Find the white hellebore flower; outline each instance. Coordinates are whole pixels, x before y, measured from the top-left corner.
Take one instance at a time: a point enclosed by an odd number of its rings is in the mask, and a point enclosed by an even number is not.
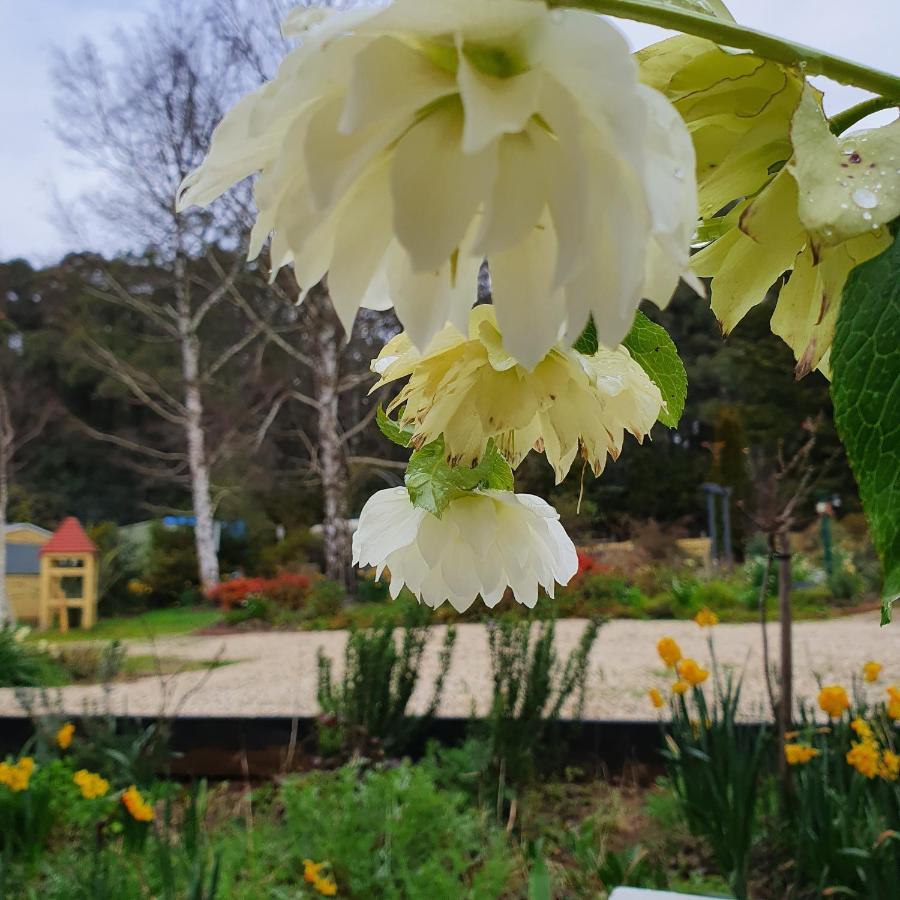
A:
[[[392,304],[414,344],[423,349],[449,320],[465,332],[482,259],[489,261],[498,320],[509,352],[526,367],[534,366],[559,339],[573,344],[593,313],[601,343],[614,348],[626,336],[642,296],[665,306],[688,266],[689,246],[697,218],[694,150],[685,123],[663,95],[641,84],[625,39],[611,23],[596,14],[570,9],[549,10],[540,0],[396,0],[386,7],[328,14],[311,21],[305,9],[285,20],[285,35],[301,39],[271,82],[241,101],[216,129],[207,159],[183,184],[178,207],[209,203],[234,183],[258,171],[258,218],[250,245],[255,256],[271,233],[273,270],[291,262],[304,292],[328,273],[331,296],[348,332],[360,306],[383,310]]]
[[[555,471],[557,484],[564,479],[579,451],[597,476],[603,472],[608,455],[616,460],[622,452],[626,430],[641,441],[649,434],[665,405],[659,388],[622,345],[613,351],[602,348],[590,356],[564,346],[556,346],[529,372],[505,351],[492,306],[480,305],[471,310],[467,336],[449,324],[421,354],[403,333],[389,341],[371,367],[381,378],[372,390],[408,376],[409,381],[388,406],[388,412],[399,410],[399,426],[412,431],[412,445],[419,448],[443,435],[447,461],[452,465],[475,466],[491,441],[514,469],[532,449],[545,453]]]
[[[379,578],[385,566],[390,571],[390,593],[395,599],[404,585],[429,607],[436,608],[447,600],[461,613],[480,595],[490,609],[498,603],[509,586],[518,602],[533,609],[541,586],[552,599],[556,582],[565,586],[577,571],[577,553],[552,507],[536,496],[491,490],[476,491],[452,501],[440,518],[425,510],[413,506],[405,486],[376,492],[364,506],[353,541],[354,564],[377,567]]]

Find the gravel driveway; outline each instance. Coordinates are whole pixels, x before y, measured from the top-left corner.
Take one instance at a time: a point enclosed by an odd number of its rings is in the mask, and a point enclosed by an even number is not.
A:
[[[131,642],[128,651],[198,659],[221,658],[235,663],[213,670],[184,672],[164,679],[148,678],[112,687],[111,704],[113,712],[148,715],[165,712],[197,716],[303,716],[316,713],[316,650],[321,646],[334,658],[341,658],[346,632],[266,633],[159,639],[153,647],[145,642]],[[690,622],[616,620],[603,627],[593,651],[584,717],[594,719],[647,719],[655,716],[645,696],[649,687],[666,688],[670,681],[655,652],[655,643],[663,634],[676,638],[685,654],[707,664],[706,633]],[[884,663],[881,682],[868,688],[873,699],[884,697],[884,683],[900,682],[900,623],[880,629],[875,613],[841,619],[797,624],[795,634],[796,695],[814,699],[817,679],[848,683],[868,659]],[[482,711],[489,697],[490,673],[486,635],[483,625],[459,625],[459,635],[439,714],[446,716],[467,716],[474,705]],[[743,709],[746,716],[755,718],[765,713],[765,693],[761,672],[760,628],[755,624],[720,625],[713,630],[717,656],[722,666],[746,667]],[[427,649],[420,684],[412,701],[415,708],[424,707],[444,628],[438,626]],[[63,688],[60,694],[65,712],[76,715],[103,696],[99,686]],[[581,620],[564,620],[557,625],[557,647],[566,654],[576,643],[585,623]],[[0,692],[0,715],[18,715],[22,712],[13,690],[3,688]],[[770,626],[770,646],[777,648],[776,625]]]

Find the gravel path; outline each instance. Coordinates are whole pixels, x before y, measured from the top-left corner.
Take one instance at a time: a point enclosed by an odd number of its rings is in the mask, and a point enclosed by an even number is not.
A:
[[[222,637],[184,637],[159,639],[154,646],[133,641],[128,651],[198,659],[219,658],[236,662],[209,672],[189,671],[165,679],[149,678],[113,687],[110,698],[112,712],[155,716],[163,708],[167,713],[200,716],[302,716],[316,713],[316,651],[321,645],[332,657],[341,659],[346,632],[236,634]],[[706,633],[690,622],[616,620],[604,626],[592,653],[585,717],[593,719],[647,719],[655,716],[645,696],[650,687],[666,688],[670,681],[656,654],[655,643],[664,634],[676,638],[684,653],[707,665]],[[798,697],[815,698],[816,680],[849,682],[865,661],[874,658],[885,665],[880,684],[869,687],[872,699],[884,697],[884,684],[900,681],[900,624],[881,629],[874,613],[842,619],[797,624],[795,635],[796,688]],[[483,711],[491,688],[486,634],[482,625],[460,625],[456,648],[440,711],[443,716],[467,716],[473,707]],[[755,718],[765,713],[765,691],[761,675],[760,629],[755,625],[719,625],[714,631],[717,658],[722,666],[746,667],[743,714]],[[64,688],[59,695],[66,713],[77,714],[103,697],[99,686]],[[421,683],[412,701],[418,709],[427,704],[431,674],[435,667],[443,629],[437,627],[425,655]],[[567,619],[557,625],[557,645],[565,654],[575,645],[585,622]],[[18,715],[23,713],[13,689],[1,689],[0,715]],[[770,627],[770,646],[778,648],[775,625]]]

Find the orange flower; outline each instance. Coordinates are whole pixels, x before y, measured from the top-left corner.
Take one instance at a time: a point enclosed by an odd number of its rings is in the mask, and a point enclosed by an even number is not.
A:
[[[654,708],[659,709],[665,706],[665,700],[660,691],[656,688],[651,688],[648,693],[649,698]]]
[[[703,608],[698,612],[694,618],[695,623],[702,628],[713,627],[717,625],[719,621],[717,614],[707,608]]]
[[[798,743],[793,743],[784,745],[784,752],[787,763],[792,766],[806,764],[812,759],[820,754],[820,751],[806,744]]]
[[[688,682],[683,680],[678,680],[673,684],[671,689],[673,694],[683,695],[689,690],[690,686]]]
[[[69,748],[71,744],[75,730],[74,724],[70,723],[65,723],[58,731],[56,735],[56,743],[60,749],[65,750]]]
[[[846,753],[846,762],[867,778],[871,779],[878,775],[881,761],[880,755],[877,745],[871,741],[852,742],[852,749]]]
[[[80,789],[83,799],[96,799],[105,796],[109,789],[109,782],[97,774],[89,772],[88,770],[83,769],[76,772],[73,777],[73,781]]]
[[[674,668],[677,663],[681,658],[681,651],[679,645],[670,637],[663,637],[657,644],[657,650],[659,655],[667,667]]]
[[[678,675],[681,680],[688,682],[691,686],[695,687],[701,684],[708,678],[709,674],[708,670],[703,669],[694,659],[686,658],[679,661],[676,666],[676,670]]]
[[[18,762],[11,765],[5,762],[0,762],[0,784],[4,785],[14,793],[24,792],[28,789],[31,775],[34,769],[34,760],[30,757],[22,757]]]
[[[865,681],[871,683],[877,681],[883,668],[882,664],[875,661],[869,661],[863,665],[863,673]]]
[[[337,884],[330,878],[326,878],[318,877],[313,883],[314,889],[320,894],[324,896],[335,896],[337,893]]]
[[[137,789],[135,785],[131,785],[122,795],[122,801],[131,816],[135,821],[142,822],[149,822],[153,820],[154,816],[153,808],[143,797]]]
[[[873,734],[871,726],[864,720],[860,718],[855,718],[850,724],[851,729],[855,732],[860,739],[864,741],[869,741],[873,740]]]
[[[323,866],[323,863],[316,863],[309,859],[303,859],[304,873],[304,879],[307,883],[314,884],[319,877],[319,873]]]
[[[827,713],[831,718],[840,718],[845,710],[850,709],[850,702],[845,689],[839,685],[827,685],[822,688],[818,696],[818,703],[821,709]]]

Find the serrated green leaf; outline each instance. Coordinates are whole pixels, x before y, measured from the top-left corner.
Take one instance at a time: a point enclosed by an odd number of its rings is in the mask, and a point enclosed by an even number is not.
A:
[[[509,465],[490,441],[482,459],[475,468],[453,467],[447,464],[443,438],[442,437],[417,451],[410,458],[405,483],[413,505],[427,510],[439,518],[452,501],[477,488],[512,491],[514,487],[513,473]]]
[[[573,346],[573,349],[585,355],[593,355],[599,350],[599,343],[595,323],[592,316],[591,316],[586,327]]]
[[[900,597],[900,348],[900,241],[896,240],[885,252],[854,269],[847,280],[836,326],[832,354],[833,381],[832,386],[836,424],[858,483],[874,541],[883,561],[884,581],[882,625],[890,621],[892,604]]]
[[[396,444],[403,447],[409,447],[409,443],[413,433],[403,429],[387,415],[383,408],[379,406],[376,415],[376,422],[378,427],[381,432],[387,439]]]
[[[676,428],[684,411],[688,385],[686,371],[674,343],[664,328],[654,323],[642,313],[638,312],[634,325],[623,344],[660,390],[666,406],[660,414],[659,421],[670,428]]]

